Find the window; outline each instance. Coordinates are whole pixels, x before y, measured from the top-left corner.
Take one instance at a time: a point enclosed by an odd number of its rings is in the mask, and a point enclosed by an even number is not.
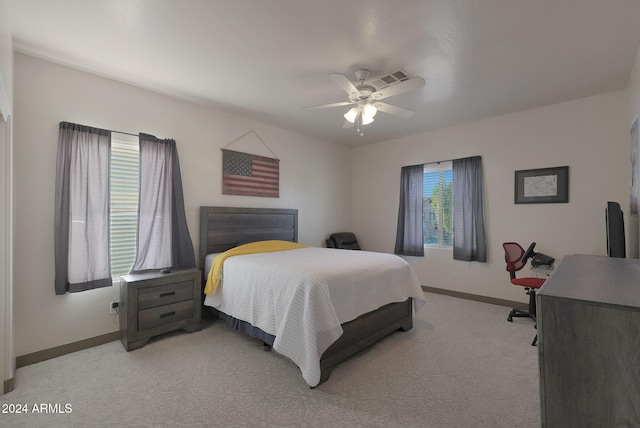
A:
[[[449,247],[453,245],[453,182],[452,161],[427,164],[424,165],[423,192],[423,201],[424,243],[428,246],[447,246]]]
[[[54,283],[56,295],[112,286],[116,276],[143,266],[138,271],[157,269],[170,266],[177,269],[195,268],[196,264],[193,246],[188,230],[175,140],[169,139],[160,140],[151,135],[142,134],[139,143],[137,136],[68,122],[60,122],[56,166],[54,219],[55,275]],[[164,218],[159,227],[155,227],[157,222],[149,220],[150,227],[140,228],[138,211],[148,213],[148,219]],[[113,133],[118,133],[121,137],[113,138]],[[144,245],[138,245],[138,241],[143,241]],[[141,195],[146,197],[139,201]]]
[[[139,172],[139,146],[137,136],[126,140],[126,135],[118,135],[118,140],[112,138],[111,153],[111,164],[110,211],[111,215],[110,234],[111,276],[116,277],[129,273],[136,257],[136,243],[138,204]]]

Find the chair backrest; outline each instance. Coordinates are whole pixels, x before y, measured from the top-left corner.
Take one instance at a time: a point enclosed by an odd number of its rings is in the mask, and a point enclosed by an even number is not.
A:
[[[522,258],[525,252],[522,246],[515,242],[507,242],[502,244],[505,252],[505,260],[507,264],[506,269],[508,271],[512,274],[512,278],[515,276],[515,272],[521,270],[526,264],[522,262]]]
[[[330,235],[330,239],[332,240],[335,245],[333,248],[357,250],[361,250],[357,239],[354,233],[350,232],[338,232]]]

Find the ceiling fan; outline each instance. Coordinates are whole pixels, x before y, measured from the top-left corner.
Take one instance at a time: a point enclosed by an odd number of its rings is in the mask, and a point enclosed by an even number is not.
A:
[[[423,86],[426,82],[420,77],[414,77],[378,90],[374,86],[363,83],[369,77],[369,70],[362,69],[354,72],[359,85],[354,85],[344,74],[333,73],[328,76],[348,94],[348,101],[305,107],[305,109],[319,109],[342,106],[355,105],[344,116],[346,121],[343,127],[349,127],[357,123],[357,131],[363,136],[362,127],[373,122],[375,116],[378,111],[406,118],[414,114],[412,110],[379,101]]]

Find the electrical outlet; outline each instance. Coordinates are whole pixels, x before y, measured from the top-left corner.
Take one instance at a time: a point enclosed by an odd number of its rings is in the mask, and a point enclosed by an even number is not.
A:
[[[452,275],[452,279],[457,280],[458,278],[458,273],[457,271],[453,271],[451,277]]]
[[[111,302],[109,306],[109,313],[112,314],[118,314],[119,302]]]

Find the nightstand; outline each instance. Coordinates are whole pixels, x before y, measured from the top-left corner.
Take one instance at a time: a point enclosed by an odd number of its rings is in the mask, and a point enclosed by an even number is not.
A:
[[[201,310],[202,292],[201,285],[202,275],[200,270],[194,269],[178,270],[164,274],[156,272],[126,275],[121,277],[120,288],[121,301],[120,306],[120,321],[121,341],[125,349],[129,351],[142,347],[153,336],[180,329],[192,332],[201,330]]]

